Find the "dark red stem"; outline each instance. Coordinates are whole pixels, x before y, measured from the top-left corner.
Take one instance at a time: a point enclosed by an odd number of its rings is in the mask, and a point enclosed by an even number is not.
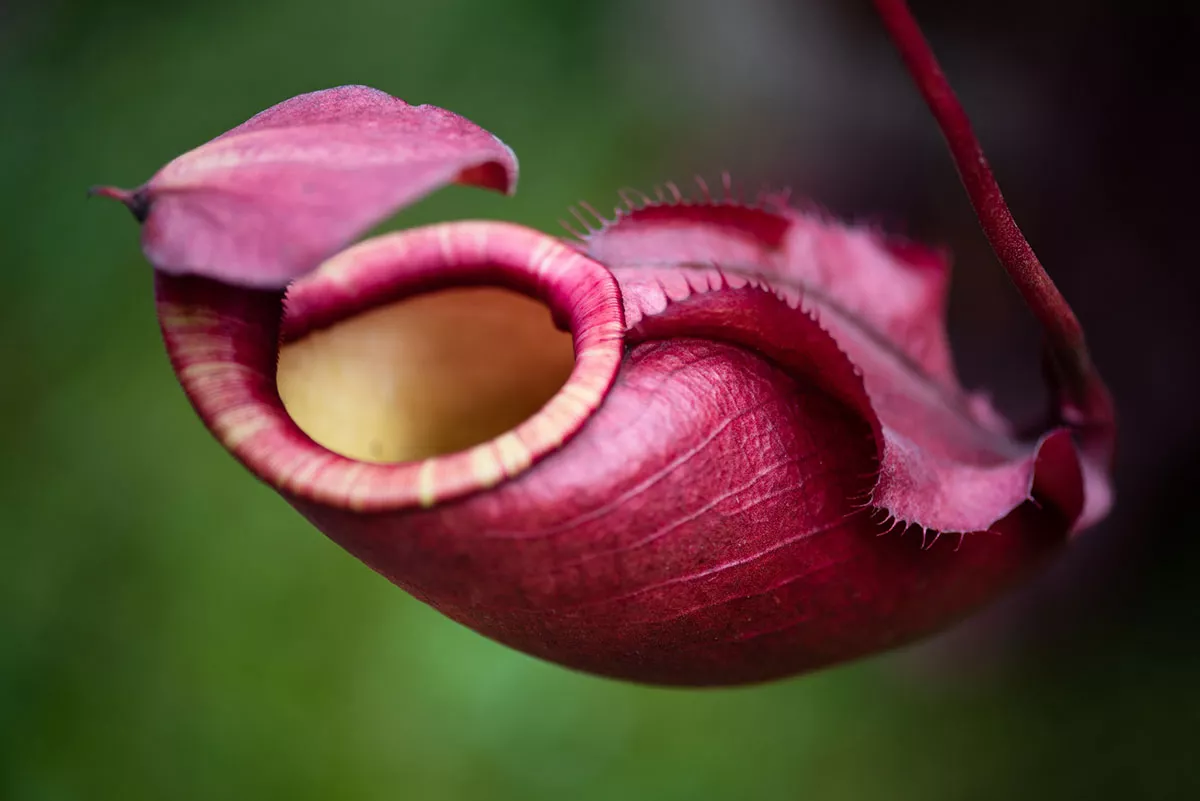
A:
[[[1051,369],[1066,414],[1074,425],[1112,427],[1113,412],[1108,392],[1090,359],[1079,320],[1045,270],[1013,218],[968,119],[905,0],[873,0],[882,21],[944,135],[962,181],[985,234],[997,256],[1045,332]]]

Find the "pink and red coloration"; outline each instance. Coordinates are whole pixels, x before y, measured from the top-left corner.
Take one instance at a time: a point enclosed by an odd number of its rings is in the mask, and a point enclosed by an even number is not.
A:
[[[155,267],[159,317],[174,370],[201,418],[231,453],[335,541],[411,594],[488,637],[573,668],[636,681],[685,685],[737,684],[786,676],[899,645],[955,622],[1024,576],[1107,508],[1112,429],[1101,386],[1085,357],[1059,375],[1062,413],[1036,442],[1018,441],[983,397],[966,393],[956,380],[943,321],[948,269],[940,254],[786,207],[768,197],[749,205],[726,196],[629,203],[574,244],[506,223],[454,222],[377,237],[326,259],[381,217],[435,187],[454,180],[506,191],[516,182],[515,159],[492,135],[441,109],[409,106],[372,89],[345,87],[292,99],[173,162],[137,192],[102,191],[127,201],[145,223],[143,248]],[[574,338],[575,366],[567,382],[536,415],[494,439],[454,453],[390,465],[354,460],[317,445],[287,414],[275,382],[280,346],[401,298],[451,286],[505,286],[541,300]],[[907,13],[902,4],[879,0],[883,14]]]
[[[147,259],[162,273],[203,275],[242,286],[279,287],[305,273],[392,212],[419,199],[432,190],[456,181],[506,192],[516,190],[516,157],[499,139],[452,112],[430,106],[412,106],[385,93],[361,87],[342,87],[292,98],[269,109],[165,166],[145,185],[132,193],[102,187],[96,192],[124,201],[143,223],[142,244]]]

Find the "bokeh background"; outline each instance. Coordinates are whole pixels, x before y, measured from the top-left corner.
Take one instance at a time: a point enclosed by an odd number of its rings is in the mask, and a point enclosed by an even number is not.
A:
[[[289,95],[343,83],[368,83],[410,100],[448,106],[500,135],[522,158],[522,190],[513,200],[454,188],[397,217],[389,226],[466,216],[503,217],[548,229],[577,200],[612,206],[616,189],[729,169],[749,186],[787,184],[851,219],[872,219],[955,249],[956,273],[951,320],[960,369],[970,384],[993,386],[1001,405],[1018,418],[1036,414],[1044,400],[1036,362],[1038,335],[979,235],[938,136],[863,0],[257,0],[0,0],[0,343],[0,798],[24,801],[253,798],[310,799],[1180,799],[1200,797],[1196,486],[1200,478],[1194,185],[1197,13],[1189,2],[927,0],[913,3],[975,120],[1018,218],[1083,319],[1123,412],[1117,512],[1028,587],[948,635],[903,652],[769,686],[707,693],[647,689],[574,674],[509,651],[438,617],[341,552],[232,462],[195,421],[165,362],[152,313],[149,275],[126,211],[83,199],[90,183],[138,184],[169,159]]]

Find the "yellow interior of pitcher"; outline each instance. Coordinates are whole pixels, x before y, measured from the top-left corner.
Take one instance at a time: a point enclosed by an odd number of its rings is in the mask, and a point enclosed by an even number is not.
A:
[[[363,461],[397,462],[421,459],[461,450],[496,437],[535,414],[565,383],[574,365],[572,336],[555,328],[546,305],[511,290],[490,287],[450,288],[412,297],[364,313],[286,345],[280,351],[277,387],[288,414],[316,443],[345,456]]]

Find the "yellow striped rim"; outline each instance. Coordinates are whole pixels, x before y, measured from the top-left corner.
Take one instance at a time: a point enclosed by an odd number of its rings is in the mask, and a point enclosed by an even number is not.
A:
[[[280,294],[234,287],[195,277],[157,275],[158,317],[176,376],[205,424],[219,441],[258,477],[286,494],[333,507],[369,512],[427,507],[485,489],[517,476],[568,441],[599,406],[615,378],[623,356],[625,328],[619,289],[608,269],[561,242],[537,231],[506,223],[470,221],[441,224],[382,236],[361,243],[336,256],[290,288],[285,304]],[[541,300],[570,328],[575,348],[575,365],[565,384],[537,413],[495,438],[462,451],[411,462],[384,464],[354,460],[330,451],[309,438],[286,413],[274,382],[280,338],[294,339],[387,302],[449,286],[505,286]]]

